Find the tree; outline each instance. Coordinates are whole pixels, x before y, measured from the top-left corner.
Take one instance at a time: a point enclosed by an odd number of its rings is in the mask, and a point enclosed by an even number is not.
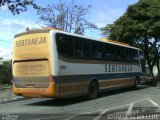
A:
[[[0,0],[0,8],[5,5],[7,5],[8,9],[15,15],[16,14],[20,14],[18,13],[23,12],[27,10],[27,6],[30,5],[34,7],[32,8],[38,9],[39,7],[35,4],[33,0]]]
[[[70,3],[63,2],[60,0],[58,4],[56,4],[48,5],[46,8],[42,8],[38,10],[38,15],[39,15],[41,20],[42,20],[46,23],[47,27],[51,27],[58,28],[65,31],[79,34],[83,34],[85,29],[92,28],[97,28],[96,25],[95,25],[87,20],[86,17],[87,13],[91,6],[85,6],[74,4],[76,3],[72,0],[72,2]]]
[[[105,27],[103,27],[99,30],[101,30],[103,36],[104,35],[106,37],[108,37],[110,34],[111,30],[114,26],[114,24],[109,24]]]
[[[153,76],[152,70],[154,65],[158,65],[157,66],[159,70],[160,47],[160,1],[158,0],[139,0],[138,2],[132,5],[130,5],[125,13],[111,25],[107,25],[106,27],[100,29],[103,30],[101,31],[108,33],[107,35],[109,38],[110,39],[116,39],[114,40],[125,42],[130,44],[131,45],[138,47],[143,50],[150,70]]]
[[[2,66],[0,66],[0,83],[3,84],[10,84],[12,79],[12,61],[8,61],[10,62],[4,62]]]

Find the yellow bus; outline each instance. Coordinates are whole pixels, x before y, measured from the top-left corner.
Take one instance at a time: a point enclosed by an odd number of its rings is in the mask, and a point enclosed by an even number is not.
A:
[[[144,57],[143,52],[139,49],[128,45],[110,41],[100,40],[93,39],[79,35],[69,33],[54,29],[40,29],[38,30],[32,30],[28,31],[15,35],[14,43],[13,48],[13,90],[14,94],[19,95],[26,97],[49,97],[60,98],[77,96],[84,95],[88,95],[89,98],[92,99],[97,97],[98,92],[105,90],[126,87],[136,87],[142,80],[143,73],[145,69]]]

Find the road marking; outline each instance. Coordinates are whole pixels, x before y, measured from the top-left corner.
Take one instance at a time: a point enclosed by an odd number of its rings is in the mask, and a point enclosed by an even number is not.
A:
[[[134,102],[132,102],[133,104],[146,100],[148,98],[145,98]],[[131,104],[131,103],[130,102],[130,104]]]
[[[123,105],[110,108],[103,110],[97,110],[99,111],[103,111],[92,120],[99,120],[106,112],[110,110],[119,108],[127,106],[129,106],[129,108],[127,112],[127,113],[131,113],[132,109],[134,104],[145,100],[148,98],[145,98],[140,100],[127,104]],[[83,114],[94,113],[92,112],[87,112],[85,113],[81,113]],[[94,110],[94,112],[95,112],[95,111]]]
[[[156,99],[160,99],[160,96],[156,95],[149,95],[148,93],[148,97],[150,97]]]
[[[128,119],[127,115],[128,117],[131,113],[134,105],[134,103],[131,103],[129,106],[129,107],[126,113],[124,118],[121,120],[127,120]]]
[[[160,108],[160,106],[154,101],[148,97],[147,99],[155,106],[159,108]]]
[[[130,115],[132,111],[134,103],[131,103],[129,106],[128,110],[127,111],[126,115]]]
[[[130,105],[128,104],[124,105],[114,107],[107,109],[103,110],[100,114],[93,119],[94,120],[99,120],[106,112],[110,110],[119,108],[124,107]]]
[[[43,120],[51,118],[62,118],[60,119],[65,118],[62,120],[70,120],[80,115],[91,114],[97,112],[95,113],[99,113],[99,115],[98,115],[94,118],[92,119],[95,120],[99,120],[107,111],[119,108],[127,106],[129,106],[129,108],[128,109],[126,115],[127,113],[130,114],[132,110],[132,105],[135,103],[140,102],[148,98],[143,98],[145,99],[140,100],[127,104],[119,106],[113,107],[107,109],[94,111],[82,113],[75,115],[70,115],[72,116],[68,115],[64,116],[59,116],[55,117],[57,116],[53,117],[55,116],[51,117],[47,117],[35,119],[30,119],[33,120]]]
[[[93,120],[98,120],[108,111],[110,110],[107,109],[103,111],[99,114],[99,115],[94,118]]]
[[[119,106],[108,108],[110,110],[118,108],[122,106],[123,107],[124,106],[128,106],[132,103],[134,104],[145,100],[148,98],[146,96],[146,98],[139,100],[138,100],[134,102],[128,103],[130,104],[126,104]],[[82,115],[85,114],[90,114],[98,112],[102,112],[107,109],[102,109],[104,110],[100,110],[88,112],[81,113]]]
[[[64,119],[65,120],[69,120],[78,116],[79,115],[73,115],[69,117]]]

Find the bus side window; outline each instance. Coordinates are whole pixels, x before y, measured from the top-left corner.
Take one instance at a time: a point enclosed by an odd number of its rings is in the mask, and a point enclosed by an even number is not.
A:
[[[102,60],[105,60],[106,58],[106,51],[105,44],[103,42],[101,47],[102,55]]]
[[[131,62],[132,58],[132,49],[127,49],[127,61],[130,62]]]
[[[57,45],[57,49],[59,54],[63,56],[70,57],[74,56],[73,55],[73,45],[72,38],[66,35],[59,34],[58,33],[56,37]]]
[[[110,55],[111,57],[110,50],[110,45],[109,44],[105,44],[104,48],[105,46],[105,53],[104,51],[105,57],[106,60],[110,60]]]
[[[102,50],[103,46],[103,43],[99,42],[98,44],[97,42],[97,47],[95,55],[95,58],[100,59],[102,59],[103,49]]]
[[[132,53],[132,58],[133,62],[138,62],[139,61],[138,52],[137,50],[133,50]]]
[[[99,59],[103,60],[104,58],[104,54],[103,56],[104,52],[104,43],[100,42],[98,45],[98,49]]]
[[[127,53],[127,49],[125,48],[121,48],[121,56],[120,54],[121,58],[120,60],[123,61],[127,61],[127,56],[128,58]]]
[[[122,61],[121,54],[120,55],[121,51],[121,47],[120,46],[116,46],[116,50],[115,59],[117,61]]]
[[[90,55],[91,51],[91,41],[87,39],[84,39],[83,44],[83,46],[84,58],[87,59],[91,58],[91,53]]]
[[[110,60],[113,61],[115,60],[115,47],[116,46],[112,45],[110,47]]]
[[[92,41],[91,44],[91,55],[92,59],[95,59],[96,57],[97,45],[96,41]]]
[[[143,73],[147,72],[146,71],[145,64],[145,61],[146,63],[144,55],[142,51],[139,51],[139,54],[141,66]]]
[[[83,50],[83,45],[82,47],[83,43],[83,40],[77,37],[74,37],[74,57],[77,58],[83,58],[84,57]]]
[[[101,61],[102,57],[102,49],[103,45],[102,47],[103,43],[95,41],[93,41],[91,45],[92,51],[92,58],[96,59],[100,59]]]

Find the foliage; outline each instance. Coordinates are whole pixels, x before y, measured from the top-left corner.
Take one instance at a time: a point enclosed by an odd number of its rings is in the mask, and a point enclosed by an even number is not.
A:
[[[15,15],[16,14],[20,14],[18,13],[23,12],[27,10],[27,6],[30,5],[34,7],[32,8],[38,9],[39,7],[35,4],[33,0],[0,0],[0,8],[5,5],[7,5],[8,9]]]
[[[3,84],[10,84],[12,79],[12,62],[10,61],[8,62],[3,62],[5,63],[1,66],[0,67],[0,83]]]
[[[114,26],[114,24],[108,24],[106,27],[102,27],[100,30],[102,31],[102,35],[104,35],[106,37],[111,34],[110,33],[111,30]]]
[[[72,0],[71,3],[63,2],[60,0],[59,3],[55,4],[49,5],[45,8],[42,8],[38,10],[38,14],[40,17],[40,19],[44,21],[48,27],[51,27],[58,28],[65,31],[79,34],[83,34],[85,29],[92,28],[97,28],[96,25],[95,25],[87,20],[86,17],[87,14],[91,6],[90,5],[86,6],[78,5]]]
[[[104,32],[102,33],[107,33],[107,37],[108,35],[109,39],[113,39],[124,42],[128,43],[137,47],[138,47],[143,50],[144,53],[151,72],[152,73],[153,66],[155,65],[159,66],[159,59],[160,49],[159,51],[160,43],[160,1],[158,0],[139,0],[138,2],[134,4],[129,6],[126,12],[118,19],[112,24],[100,29]]]

